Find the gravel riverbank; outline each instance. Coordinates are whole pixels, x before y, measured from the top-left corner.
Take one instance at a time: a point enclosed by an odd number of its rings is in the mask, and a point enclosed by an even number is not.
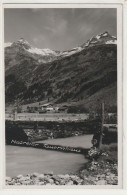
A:
[[[27,176],[19,175],[14,178],[6,177],[6,185],[117,185],[117,183],[118,183],[116,174],[110,172],[97,174],[98,175],[90,174],[88,176],[88,172],[85,170],[82,171],[82,176],[74,175],[68,175],[70,174],[62,175],[44,174],[40,174],[36,173],[25,175]]]
[[[73,174],[57,175],[50,172],[50,173],[41,174],[37,173],[29,174],[25,176],[21,175],[11,178],[10,177],[6,177],[6,185],[118,185],[118,175],[117,154],[117,146],[111,145],[112,146],[107,146],[100,150],[95,149],[91,149],[88,153],[89,162],[88,160],[88,162],[84,164],[84,166],[77,174]]]
[[[17,175],[19,176],[13,178],[7,177],[6,178],[6,184],[9,185],[117,185],[118,183],[118,179],[116,171],[117,167],[117,164],[111,165],[108,163],[98,163],[95,161],[96,162],[91,162],[88,169],[84,169],[81,171],[80,171],[79,175],[71,175],[67,174],[63,175],[54,175],[53,173],[45,174],[41,174],[37,173],[29,174],[25,176],[21,175]]]
[[[113,164],[108,162],[100,161],[101,162],[94,161],[90,161],[92,162],[88,162],[85,166],[87,166],[78,173],[80,174],[74,175],[70,174],[60,175],[56,175],[52,173],[44,174],[35,173],[26,175],[27,176],[19,175],[13,178],[7,177],[6,178],[6,185],[117,185],[118,183],[117,168],[117,164]]]

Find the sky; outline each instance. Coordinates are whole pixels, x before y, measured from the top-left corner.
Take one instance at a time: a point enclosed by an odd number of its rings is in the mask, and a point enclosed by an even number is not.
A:
[[[26,40],[33,46],[39,48],[47,48],[55,50],[61,50],[61,51],[73,48],[81,45],[93,36],[103,32],[108,31],[112,35],[116,36],[117,32],[116,31],[116,23],[117,25],[116,16],[116,9],[114,8],[70,8],[42,8],[30,9],[26,8],[22,9],[12,9],[6,8],[4,11],[4,30],[5,42],[14,42],[22,38]]]

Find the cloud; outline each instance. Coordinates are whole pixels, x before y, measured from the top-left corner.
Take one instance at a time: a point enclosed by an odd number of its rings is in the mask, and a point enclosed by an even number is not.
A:
[[[89,39],[90,37],[106,30],[110,32],[112,35],[116,35],[116,9],[90,9],[84,8],[76,9],[78,8],[72,9],[61,9],[51,8],[47,9],[43,8],[26,9],[6,9],[4,15],[5,13],[5,24],[4,22],[5,30],[5,42],[12,42],[22,36],[27,40],[34,46],[39,48],[43,48],[47,47],[53,49],[60,50],[64,50],[73,48],[85,41]]]
[[[44,35],[40,34],[41,35],[37,35],[37,36],[33,38],[33,43],[34,41],[35,45],[40,43],[41,42],[45,41],[46,39],[46,37]]]
[[[67,30],[67,24],[68,24],[67,20],[62,19],[58,24],[58,26],[57,24],[54,30],[54,34],[60,35],[64,34]]]
[[[33,41],[36,45],[38,42],[38,38],[34,37],[36,38],[33,38]]]
[[[91,32],[91,26],[89,25],[83,25],[85,26],[81,26],[79,30],[79,33],[83,34],[81,33],[85,34],[84,33],[86,34],[90,32]]]
[[[55,29],[52,27],[48,26],[44,26],[44,29],[51,32],[52,33],[56,33],[56,29]]]

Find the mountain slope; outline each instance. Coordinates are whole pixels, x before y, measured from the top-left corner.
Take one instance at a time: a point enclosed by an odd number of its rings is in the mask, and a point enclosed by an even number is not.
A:
[[[17,43],[19,48],[20,48],[13,58],[13,62],[12,62],[10,53],[5,49],[6,77],[6,104],[12,104],[16,101],[20,102],[21,104],[25,104],[38,101],[47,100],[51,102],[59,104],[64,103],[72,106],[81,105],[88,108],[92,106],[94,108],[97,101],[105,101],[109,105],[116,105],[117,89],[117,51],[116,38],[112,36],[106,32],[94,37],[81,46],[68,51],[58,52],[52,60],[45,63],[38,62],[38,60],[34,55],[34,58],[26,52],[21,54],[25,47],[29,50],[29,44],[23,45],[22,47]],[[11,47],[18,47],[12,44]],[[9,48],[11,53],[12,48]],[[18,54],[20,49],[20,55]]]

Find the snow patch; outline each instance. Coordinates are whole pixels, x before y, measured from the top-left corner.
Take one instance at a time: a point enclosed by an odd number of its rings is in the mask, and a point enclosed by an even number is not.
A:
[[[24,38],[20,38],[17,42],[22,44],[29,45],[29,44]]]
[[[102,36],[98,35],[96,37],[97,39],[101,39],[99,38]]]
[[[44,56],[48,55],[52,55],[50,54],[57,56],[57,53],[56,52],[51,50],[47,48],[48,49],[44,49],[32,48],[32,47],[26,51],[28,51],[28,52],[40,55],[44,55]]]
[[[89,42],[88,42],[84,45],[87,46],[89,45]]]
[[[101,35],[103,36],[108,36],[108,33],[104,33],[104,34]]]
[[[110,40],[105,42],[107,44],[117,44],[117,41],[115,40]]]
[[[92,44],[97,43],[99,42],[97,41],[91,41]]]
[[[116,37],[114,36],[111,37],[116,39]]]
[[[75,47],[77,48],[73,48],[73,49],[69,51],[65,51],[60,54],[61,57],[68,56],[72,55],[73,54],[81,51],[82,50],[84,49],[81,47]]]

